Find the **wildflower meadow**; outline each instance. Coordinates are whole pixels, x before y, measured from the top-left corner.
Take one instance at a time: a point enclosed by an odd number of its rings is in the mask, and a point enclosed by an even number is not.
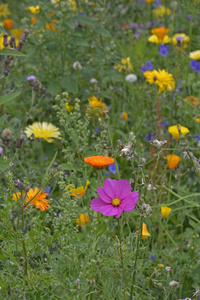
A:
[[[80,300],[200,300],[200,47],[200,0],[1,0],[0,5],[0,299],[25,300]]]

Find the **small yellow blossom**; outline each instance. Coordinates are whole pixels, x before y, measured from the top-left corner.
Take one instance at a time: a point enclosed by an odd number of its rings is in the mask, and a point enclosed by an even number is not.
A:
[[[123,119],[127,121],[128,119],[128,114],[125,112],[123,112]]]
[[[153,0],[146,0],[146,3],[149,4],[153,3],[155,1]]]
[[[74,108],[72,104],[71,106],[67,101],[65,105],[67,111],[69,112],[73,111]]]
[[[188,56],[192,59],[196,60],[200,60],[200,50],[195,50],[197,51],[190,52],[190,56]]]
[[[0,4],[0,17],[1,17],[5,18],[11,14],[11,12],[8,7],[9,4],[5,4],[4,3]]]
[[[70,189],[69,190],[71,196],[82,197],[86,192],[90,183],[88,180],[86,183],[86,186],[85,187],[81,186],[77,188],[73,188],[72,185],[72,184],[67,185],[65,188],[66,190]]]
[[[194,120],[199,123],[200,123],[200,118],[196,117],[195,116]]]
[[[16,192],[18,193],[14,193],[13,196],[12,200],[16,201],[20,199],[22,195],[22,193],[20,192]]]
[[[133,64],[132,66],[130,57],[126,57],[128,58],[121,58],[121,61],[122,65],[118,64],[115,66],[117,68],[118,72],[122,72],[122,70],[128,70],[133,71]]]
[[[29,6],[28,9],[31,13],[36,14],[40,13],[40,6],[38,5],[36,6]]]
[[[91,105],[92,106],[90,111],[89,113],[91,116],[91,112],[95,114],[99,117],[101,117],[104,113],[106,110],[106,104],[102,102],[102,99],[98,100],[98,98],[94,96],[93,96],[89,98],[88,97],[88,101]]]
[[[145,223],[143,223],[142,226],[142,239],[146,239],[150,236],[152,235],[148,232],[148,231],[147,227]]]
[[[160,6],[157,6],[157,8],[153,10],[153,14],[158,18],[160,17],[161,18],[166,15],[169,16],[171,14],[171,10],[168,8],[162,5],[158,5]]]
[[[180,130],[182,134],[183,135],[185,136],[188,132],[189,134],[189,129],[183,126],[179,125],[173,125],[175,126],[170,126],[168,129],[169,133],[171,133],[171,134],[174,138],[178,140],[179,138],[179,131]],[[179,128],[179,129],[178,131],[178,126]]]
[[[162,264],[158,264],[159,269],[160,268],[164,267],[164,265]]]
[[[77,6],[76,1],[72,0],[69,0],[69,4],[70,4],[72,10],[76,10]]]
[[[189,102],[193,107],[198,107],[196,106],[200,105],[200,99],[194,96],[189,96],[185,98],[185,101]]]
[[[180,161],[180,157],[177,155],[171,154],[173,155],[167,155],[167,161],[169,169],[173,170],[174,169],[176,168]]]
[[[170,207],[162,206],[161,209],[161,213],[163,218],[167,218],[169,215],[171,211],[171,208]]]
[[[172,38],[172,43],[175,48],[175,50],[177,50],[181,52],[183,52],[187,47],[188,49],[188,47],[190,40],[189,36],[187,36],[187,35],[183,33],[178,33],[180,34],[175,34]]]

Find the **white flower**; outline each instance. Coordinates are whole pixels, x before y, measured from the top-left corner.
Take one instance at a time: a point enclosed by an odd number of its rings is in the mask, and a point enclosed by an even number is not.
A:
[[[180,284],[180,283],[174,280],[170,282],[169,285],[174,288],[174,289],[179,288]]]
[[[90,81],[90,83],[95,84],[98,82],[95,78],[92,78]]]
[[[79,63],[81,62],[75,61],[73,64],[73,68],[76,70],[81,70],[82,68],[81,64]]]
[[[166,267],[165,269],[168,273],[170,271],[171,267],[167,266]]]
[[[130,83],[137,81],[137,76],[134,74],[128,74],[125,78],[125,80],[128,82],[132,82]]]

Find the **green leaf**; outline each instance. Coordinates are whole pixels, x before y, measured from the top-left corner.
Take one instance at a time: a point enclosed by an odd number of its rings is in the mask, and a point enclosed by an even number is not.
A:
[[[10,159],[4,159],[4,157],[0,157],[0,171],[3,171],[7,169],[8,168],[9,168],[11,161]]]
[[[60,87],[59,82],[53,81],[55,82],[51,82],[49,85],[48,84],[47,91],[53,95],[54,96],[58,94],[60,90]]]
[[[68,20],[66,20],[65,23],[69,28],[73,30],[75,26],[75,24]]]
[[[14,56],[27,56],[21,52],[18,51],[13,49],[5,49],[1,51],[0,54],[1,55],[2,55],[9,56],[7,55]]]
[[[107,229],[107,225],[104,221],[100,226],[100,227],[96,234],[96,238],[97,238],[103,234],[106,230]]]
[[[2,115],[4,116],[0,117],[0,127],[3,126],[6,119],[6,115]]]
[[[74,75],[68,75],[62,78],[61,81],[61,85],[66,91],[70,93],[77,94],[78,92],[78,79],[77,75],[73,74]]]
[[[59,165],[62,170],[72,170],[74,167],[70,162],[68,163],[64,163]]]
[[[97,22],[95,19],[85,15],[80,15],[73,18],[74,21],[82,23],[89,26],[94,26],[98,23]]]
[[[102,35],[103,36],[107,37],[111,37],[111,35],[109,31],[102,27],[97,27],[96,29],[95,27],[95,32]]]
[[[17,97],[22,93],[18,91],[19,92],[15,92],[2,96],[0,96],[0,105],[1,105],[3,104],[11,101]]]
[[[87,41],[82,38],[75,38],[70,41],[73,45],[78,46],[88,47],[89,45]]]

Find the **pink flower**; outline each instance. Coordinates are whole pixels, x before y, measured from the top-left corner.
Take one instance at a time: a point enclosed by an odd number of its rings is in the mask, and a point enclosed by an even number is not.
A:
[[[136,204],[139,199],[139,195],[138,191],[135,191],[131,192],[131,184],[126,180],[122,180],[122,179],[118,181],[110,179],[106,179],[104,182],[104,187],[98,187],[97,190],[98,194],[100,198],[96,198],[92,200],[90,207],[95,211],[100,212],[104,215],[107,216],[114,216],[118,219],[121,215],[123,210],[126,212],[130,212],[134,209]]]

